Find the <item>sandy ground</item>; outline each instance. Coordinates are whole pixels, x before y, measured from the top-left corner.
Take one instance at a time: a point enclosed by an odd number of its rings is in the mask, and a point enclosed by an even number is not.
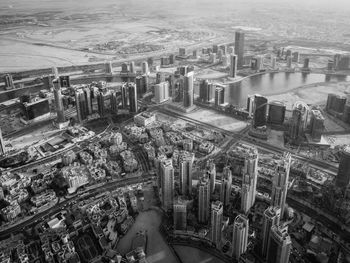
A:
[[[292,109],[293,104],[298,101],[303,101],[308,104],[315,104],[322,105],[326,104],[328,93],[334,93],[340,95],[350,95],[350,82],[342,82],[340,83],[317,84],[307,87],[302,87],[286,93],[277,94],[268,96],[267,97],[269,101],[276,100],[281,101],[285,103],[288,109]],[[312,96],[309,95],[312,94]]]
[[[327,140],[331,145],[333,147],[338,145],[342,145],[349,144],[350,140],[350,134],[346,134],[344,135],[331,135],[327,136]]]
[[[195,248],[183,246],[174,246],[174,248],[180,257],[183,263],[191,263],[195,262],[202,263],[221,263],[224,262],[215,257],[205,252]],[[187,256],[191,254],[191,257]]]
[[[246,122],[235,119],[225,115],[219,113],[213,110],[210,110],[202,108],[197,108],[197,109],[190,113],[186,114],[186,116],[194,119],[195,120],[203,122],[207,124],[213,125],[219,128],[229,131],[234,132],[238,132],[247,126]]]
[[[268,138],[268,142],[269,144],[274,145],[279,147],[284,144],[284,140],[283,136],[284,132],[283,131],[271,130],[270,130]]]

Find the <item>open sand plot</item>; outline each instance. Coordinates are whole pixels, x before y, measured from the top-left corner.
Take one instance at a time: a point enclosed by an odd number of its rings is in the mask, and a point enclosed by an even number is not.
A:
[[[238,132],[245,128],[247,124],[245,121],[238,120],[236,119],[223,114],[218,113],[214,110],[210,110],[198,107],[195,111],[192,112],[185,115],[185,116],[204,123],[215,126],[222,129],[232,132]]]

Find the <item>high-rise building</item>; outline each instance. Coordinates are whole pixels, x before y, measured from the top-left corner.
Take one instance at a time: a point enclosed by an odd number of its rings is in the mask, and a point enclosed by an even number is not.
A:
[[[216,246],[218,248],[220,247],[222,230],[223,212],[223,205],[220,201],[216,201],[211,203],[211,240]]]
[[[157,103],[161,103],[168,100],[169,98],[169,82],[165,81],[160,83],[154,86],[155,98],[155,102]]]
[[[87,119],[88,114],[87,111],[86,102],[86,98],[83,89],[79,89],[75,91],[76,110],[77,114],[77,119],[79,123],[80,123],[86,119]]]
[[[246,146],[241,152],[241,156],[244,160],[242,172],[243,178],[242,182],[241,205],[241,210],[246,214],[255,203],[256,193],[257,180],[258,170],[258,150],[254,147]]]
[[[137,93],[137,89],[135,83],[128,83],[128,87],[129,101],[129,111],[132,113],[137,113],[138,111],[138,106]]]
[[[269,206],[264,212],[263,222],[262,235],[262,254],[263,258],[265,258],[267,254],[269,238],[270,236],[271,227],[274,226],[278,226],[280,221],[281,214],[281,210],[279,207],[273,206]]]
[[[179,157],[180,177],[180,190],[182,195],[191,195],[192,191],[192,168],[194,160],[194,155],[190,153],[186,152]]]
[[[298,52],[293,52],[292,54],[293,62],[299,63],[300,61],[300,53]]]
[[[5,78],[5,89],[8,90],[10,89],[14,89],[14,85],[13,78],[11,74],[6,74],[4,78]]]
[[[184,65],[177,68],[177,70],[178,70],[180,75],[185,76],[188,72],[188,66],[186,65]]]
[[[173,209],[173,213],[174,219],[173,217],[174,223],[174,229],[177,230],[186,230],[187,226],[187,202],[180,197],[174,202]]]
[[[230,74],[229,76],[233,78],[237,77],[236,76],[237,68],[237,55],[233,54],[230,54]]]
[[[324,129],[324,123],[325,119],[322,114],[319,110],[311,110],[311,121],[310,119],[311,136],[314,141],[318,141],[318,143],[321,139],[322,133]]]
[[[309,69],[310,58],[309,60],[309,58],[305,58],[304,61],[303,69]]]
[[[289,236],[287,227],[273,226],[271,228],[269,240],[268,245],[267,258],[267,262],[272,263],[284,263],[289,262],[289,258],[292,244],[290,236]]]
[[[136,72],[135,67],[135,62],[133,61],[131,61],[129,65],[129,72],[133,74]]]
[[[287,68],[292,68],[292,58],[293,57],[289,56],[287,58],[287,63],[286,64]]]
[[[224,103],[225,93],[224,95],[225,91],[224,87],[217,86],[215,90],[215,106],[218,106]]]
[[[286,52],[285,57],[286,61],[288,57],[292,56],[292,50],[288,49]]]
[[[229,46],[231,47],[228,47],[228,54],[235,54],[235,51],[233,46]]]
[[[350,104],[346,104],[344,108],[344,110],[342,119],[345,123],[350,124]]]
[[[135,81],[137,92],[138,98],[141,98],[143,94],[143,88],[142,77],[140,76],[136,76]]]
[[[171,159],[169,159],[160,163],[160,172],[161,192],[161,196],[162,206],[164,210],[167,210],[173,208],[174,198],[174,170]]]
[[[229,203],[231,194],[232,186],[232,173],[230,169],[230,167],[224,167],[223,173],[222,176],[220,191],[220,200],[223,204],[225,208]]]
[[[193,106],[193,96],[194,89],[193,91],[194,79],[194,74],[193,72],[189,72],[185,75],[184,80],[184,104],[183,104],[185,108],[188,108]]]
[[[276,69],[277,59],[274,55],[272,58],[271,56],[271,66],[274,71]]]
[[[142,73],[143,74],[148,75],[149,73],[149,68],[148,63],[147,61],[143,61],[141,65]]]
[[[171,64],[171,65],[175,63],[175,58],[174,54],[170,54],[169,57],[169,64]]]
[[[210,180],[210,192],[211,194],[214,193],[215,189],[216,175],[216,166],[213,160],[214,159],[209,159],[206,164],[206,173],[208,176]]]
[[[154,57],[149,57],[147,60],[147,62],[149,66],[153,66],[153,61],[154,63],[153,58]]]
[[[219,48],[217,55],[218,60],[219,60],[221,63],[224,55],[222,50],[220,49]]]
[[[255,99],[255,95],[248,95],[247,102],[247,106],[246,108],[249,114],[249,117],[252,117],[254,113],[254,107]]]
[[[210,58],[209,59],[211,63],[216,63],[217,57],[216,53],[212,53],[211,55],[210,53]]]
[[[70,87],[70,76],[66,75],[67,76],[61,76],[59,77],[60,85],[62,88],[66,88]]]
[[[103,117],[107,115],[110,111],[110,104],[111,96],[111,92],[105,88],[103,89],[101,89],[97,95],[98,108],[98,112],[101,117]],[[86,117],[87,115],[87,105],[86,98],[84,95],[84,113]]]
[[[59,78],[59,75],[57,67],[52,67],[52,75],[54,75],[54,78],[57,79]]]
[[[186,56],[186,49],[184,48],[179,48],[179,56],[183,56],[181,57]]]
[[[90,115],[93,113],[92,95],[92,92],[89,86],[85,86],[87,87],[83,88],[84,93],[87,105],[86,107],[87,109],[87,114]]]
[[[218,47],[221,51],[222,49],[223,55],[226,55],[227,51],[227,49],[226,45],[222,44],[224,45],[221,45]]]
[[[143,87],[142,91],[142,95],[147,92],[149,83],[149,80],[148,75],[144,74],[143,76],[142,74],[142,87]]]
[[[350,182],[350,147],[348,146],[347,146],[341,151],[340,156],[340,161],[338,171],[335,182],[338,187],[340,187],[344,188],[348,186]]]
[[[197,50],[193,50],[193,58],[196,59],[198,58]]]
[[[116,91],[111,91],[110,100],[111,113],[113,114],[117,114],[118,112],[119,97]]]
[[[238,68],[241,68],[243,66],[244,60],[244,42],[245,34],[242,32],[239,31],[235,32],[235,53],[237,56],[237,64]]]
[[[212,49],[213,51],[213,53],[218,53],[218,45],[216,44],[214,44]]]
[[[268,101],[267,98],[259,95],[255,95],[254,102],[254,113],[253,124],[255,128],[258,127],[265,126],[267,122],[267,116],[266,118],[267,109],[267,105]]]
[[[257,70],[255,71],[259,72],[263,69],[264,61],[264,56],[260,55],[258,56],[256,56],[251,59],[251,69],[253,70]]]
[[[158,84],[165,81],[165,75],[164,73],[159,71],[159,72],[156,73],[156,84]]]
[[[128,82],[127,84],[126,82],[122,84],[121,89],[121,96],[122,108],[126,110],[129,105],[128,87]]]
[[[1,126],[0,129],[0,156],[1,156],[5,154],[6,154],[6,150],[3,137],[2,135]]]
[[[208,177],[204,176],[200,179],[198,186],[198,221],[201,223],[207,223],[208,219],[209,219],[210,209],[210,181]]]
[[[285,119],[285,117],[286,107],[283,102],[275,101],[269,103],[268,118],[268,123],[273,124],[282,125]]]
[[[65,118],[64,109],[62,98],[60,81],[57,79],[56,78],[53,82],[54,86],[54,90],[55,106],[56,111],[57,115],[57,121],[58,123],[62,123],[65,122]]]
[[[249,233],[248,235],[249,227],[249,222],[248,218],[244,215],[240,214],[235,218],[234,223],[233,229],[232,250],[232,257],[234,257],[238,261],[242,254],[246,252],[248,243],[248,239]]]
[[[123,62],[121,65],[121,73],[128,73],[129,72],[128,65],[126,62]]]
[[[105,69],[107,74],[112,74],[113,70],[112,62],[110,61],[108,62],[106,62],[105,65]]]
[[[201,102],[208,103],[210,100],[211,91],[210,90],[210,83],[209,85],[208,80],[201,80],[199,88],[199,99]]]
[[[282,215],[283,215],[285,207],[286,200],[288,188],[289,176],[291,161],[291,153],[287,152],[285,152],[282,158],[278,161],[274,175],[273,179],[273,183],[271,197],[271,205],[276,207],[278,206],[281,210]]]
[[[301,103],[296,103],[293,107],[293,109],[291,121],[289,129],[289,135],[292,142],[297,142],[298,138],[302,137],[306,128],[308,120],[309,110],[307,106]]]

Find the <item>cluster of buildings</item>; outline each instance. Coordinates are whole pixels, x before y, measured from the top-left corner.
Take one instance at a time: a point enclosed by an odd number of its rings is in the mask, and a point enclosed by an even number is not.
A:
[[[342,96],[334,94],[328,94],[327,102],[325,111],[331,115],[343,121],[348,124],[350,124],[350,104],[348,103],[347,102],[347,98],[344,96]]]

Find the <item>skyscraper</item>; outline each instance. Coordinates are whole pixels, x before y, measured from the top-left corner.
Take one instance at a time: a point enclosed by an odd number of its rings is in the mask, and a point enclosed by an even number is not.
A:
[[[199,98],[201,102],[208,103],[210,100],[210,86],[208,82],[208,80],[202,80],[200,81],[199,94]]]
[[[97,96],[98,108],[99,115],[102,117],[106,116],[110,111],[110,108],[111,92],[105,88],[100,90]],[[87,105],[86,100],[86,98],[84,101],[84,106],[85,116],[87,116],[87,108],[85,105]]]
[[[6,74],[4,78],[5,78],[5,89],[8,90],[10,89],[14,89],[14,85],[13,78],[11,74]]]
[[[248,235],[249,227],[249,222],[248,218],[244,215],[240,214],[235,218],[234,223],[233,229],[232,250],[232,257],[233,257],[237,260],[239,259],[242,254],[246,252],[247,248],[248,240],[249,233]]]
[[[230,198],[231,194],[232,184],[232,173],[230,169],[230,167],[225,167],[223,171],[220,190],[220,200],[223,204],[225,208],[229,203]]]
[[[211,240],[216,246],[218,248],[220,247],[222,230],[223,210],[223,205],[220,201],[216,201],[211,203]]]
[[[80,123],[86,119],[88,115],[87,113],[86,100],[86,98],[83,89],[79,89],[75,91],[75,99],[76,103],[77,119],[79,123]]]
[[[6,150],[3,137],[2,135],[1,126],[0,128],[0,156],[4,155],[6,152]]]
[[[278,226],[279,224],[281,214],[281,210],[279,207],[273,206],[269,206],[264,212],[263,224],[262,233],[262,255],[264,259],[267,256],[268,244],[270,236],[271,227],[274,226]]]
[[[280,207],[282,216],[285,208],[285,204],[287,195],[288,187],[289,176],[291,160],[291,153],[287,152],[286,151],[283,155],[282,159],[278,161],[274,175],[273,182],[271,197],[271,205]]]
[[[230,74],[229,76],[233,78],[237,77],[236,76],[237,68],[237,55],[233,54],[230,54]]]
[[[181,155],[179,159],[180,175],[180,190],[182,195],[191,195],[192,191],[192,168],[194,159],[194,155],[188,152],[186,152]]]
[[[338,171],[336,178],[336,182],[335,180],[337,186],[340,187],[344,188],[348,186],[350,181],[350,146],[346,146],[341,152],[340,157],[340,161]]]
[[[224,87],[217,86],[215,89],[215,106],[218,106],[224,103],[225,94],[225,90]]]
[[[241,210],[246,214],[255,203],[258,168],[258,152],[256,148],[247,146],[241,153],[244,160],[244,165],[242,170],[243,178],[242,182],[241,205]]]
[[[58,79],[59,77],[59,75],[57,67],[52,67],[52,74],[53,74],[55,79]]]
[[[93,113],[92,97],[92,93],[90,88],[89,86],[85,86],[87,87],[83,88],[84,93],[87,105],[87,114],[90,115]]]
[[[209,175],[210,183],[210,192],[211,194],[214,193],[215,189],[216,173],[216,166],[212,158],[207,161],[206,168],[208,177]]]
[[[324,129],[324,123],[325,119],[322,114],[319,110],[311,110],[311,118],[310,122],[311,134],[312,139],[319,142],[321,139],[322,133]]]
[[[271,57],[271,66],[274,71],[276,68],[277,58],[275,57]]]
[[[302,103],[296,103],[293,107],[292,117],[291,120],[289,130],[289,135],[292,142],[293,142],[297,141],[299,137],[303,136],[305,130],[307,126],[308,120],[309,111],[308,106]]]
[[[235,33],[235,53],[237,56],[237,65],[240,69],[243,66],[244,62],[244,42],[245,34],[242,32],[238,31],[236,32]]]
[[[126,82],[122,84],[121,89],[121,96],[122,108],[125,109],[129,106],[128,88],[128,82],[127,84]]]
[[[267,258],[267,262],[272,263],[284,263],[289,262],[289,258],[292,244],[290,236],[289,236],[287,227],[281,228],[283,227],[277,226],[272,226],[271,228],[269,240],[268,245]]]
[[[290,56],[287,57],[287,61],[286,65],[288,68],[292,68],[292,57]]]
[[[129,69],[130,73],[134,74],[135,72],[135,62],[133,61],[131,61],[129,65]]]
[[[210,181],[208,177],[204,176],[200,179],[198,186],[198,221],[201,223],[207,223],[209,217],[210,207]]]
[[[267,122],[267,115],[266,117],[267,109],[267,105],[268,101],[267,98],[259,95],[255,95],[254,102],[254,116],[253,121],[255,129],[257,127],[265,126]]]
[[[174,196],[174,169],[171,160],[167,160],[160,163],[160,172],[161,190],[161,194],[162,206],[164,210],[172,209],[173,205],[174,201],[173,202]]]
[[[148,63],[147,61],[143,61],[141,65],[142,73],[143,74],[148,75],[149,74],[149,70]]]
[[[286,106],[285,106],[283,102],[275,101],[269,103],[268,118],[268,123],[280,125],[282,125],[285,119]]]
[[[303,69],[309,69],[310,58],[309,60],[309,58],[305,58],[304,61]]]
[[[193,72],[189,72],[185,75],[184,80],[184,104],[183,104],[185,108],[188,108],[193,106],[193,92],[194,74]]]
[[[174,219],[173,217],[174,223],[174,229],[177,230],[186,230],[187,226],[187,203],[180,197],[174,202],[173,209],[173,213]]]
[[[137,89],[135,83],[128,83],[128,87],[129,101],[129,111],[132,113],[137,113],[138,111],[138,106],[137,93]]]
[[[110,61],[108,62],[106,62],[105,65],[105,69],[107,74],[112,74],[113,70],[112,62]]]
[[[169,98],[169,82],[167,81],[165,81],[155,85],[154,88],[155,98],[154,98],[156,103],[161,103],[168,100]]]
[[[57,116],[57,121],[58,123],[62,123],[65,122],[64,108],[62,98],[60,81],[57,79],[56,78],[53,82],[54,86],[54,91],[55,105]]]

